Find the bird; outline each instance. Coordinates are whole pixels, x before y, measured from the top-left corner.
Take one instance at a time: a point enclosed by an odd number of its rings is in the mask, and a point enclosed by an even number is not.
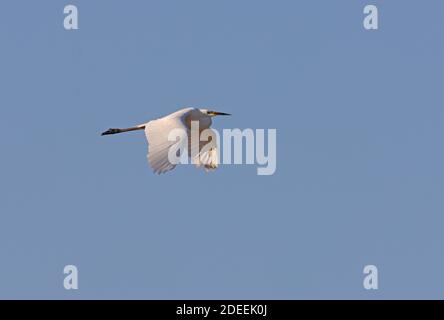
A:
[[[214,131],[210,127],[212,124],[212,118],[216,116],[229,116],[232,114],[191,107],[187,107],[160,118],[133,127],[125,128],[111,128],[101,134],[103,136],[116,134],[133,131],[144,130],[148,143],[148,161],[154,173],[162,174],[172,170],[176,167],[177,163],[171,163],[169,159],[169,151],[177,142],[168,140],[169,133],[176,129],[180,129],[187,134],[188,140],[188,157],[194,156],[192,160],[196,167],[201,167],[208,171],[216,169],[219,164],[218,147]],[[211,139],[204,141],[199,141],[198,150],[191,150],[191,146],[195,145],[191,142],[192,121],[198,121],[199,129],[199,135],[206,129],[210,130]]]

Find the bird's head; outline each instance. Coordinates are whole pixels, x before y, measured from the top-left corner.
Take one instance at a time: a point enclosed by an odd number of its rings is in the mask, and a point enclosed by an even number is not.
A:
[[[199,109],[202,113],[211,117],[218,116],[229,116],[232,115],[227,113],[221,112],[219,112],[206,109]]]

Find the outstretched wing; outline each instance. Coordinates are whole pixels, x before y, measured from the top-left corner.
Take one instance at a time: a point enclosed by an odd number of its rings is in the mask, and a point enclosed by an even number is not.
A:
[[[191,115],[193,108],[186,108],[163,118],[148,122],[145,126],[145,133],[148,140],[148,161],[155,173],[164,173],[175,168],[177,164],[170,162],[169,156],[170,152],[181,148],[187,151],[189,156],[194,155],[192,162],[198,167],[202,167],[208,170],[217,169],[219,162],[219,155],[217,147],[217,132],[203,126],[199,130],[207,129],[207,141],[200,141],[196,144],[200,150],[190,150],[195,147],[191,140]],[[179,137],[179,141],[169,141],[168,137],[174,129],[179,129],[174,136]],[[185,143],[188,143],[188,148],[183,148]],[[199,132],[198,138],[201,132]]]
[[[188,129],[183,120],[183,115],[178,115],[176,116],[170,116],[152,121],[148,122],[145,128],[145,133],[148,140],[148,160],[150,165],[155,173],[164,173],[175,168],[176,164],[171,163],[169,159],[169,154],[170,150],[178,141],[169,141],[168,138],[169,134],[175,129],[181,129],[183,133],[188,134]]]

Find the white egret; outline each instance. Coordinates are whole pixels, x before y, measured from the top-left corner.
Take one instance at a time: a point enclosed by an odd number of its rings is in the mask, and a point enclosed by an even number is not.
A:
[[[112,128],[102,133],[102,136],[138,130],[144,130],[148,143],[148,157],[149,163],[155,173],[164,173],[175,168],[176,164],[171,163],[169,157],[169,149],[177,143],[168,139],[170,133],[176,129],[182,129],[188,135],[188,155],[195,155],[193,162],[198,167],[202,166],[207,170],[217,169],[218,163],[217,142],[213,134],[210,141],[201,142],[199,138],[199,150],[191,150],[192,143],[190,143],[191,137],[191,125],[193,121],[198,121],[199,129],[199,135],[203,130],[210,129],[212,122],[212,117],[219,115],[231,115],[226,113],[194,108],[189,107],[179,110],[162,118],[150,121],[146,123],[133,127],[121,129]]]

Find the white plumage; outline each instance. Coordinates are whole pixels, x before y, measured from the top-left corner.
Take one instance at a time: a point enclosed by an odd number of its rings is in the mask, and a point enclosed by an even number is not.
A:
[[[171,162],[169,158],[169,153],[172,147],[178,142],[169,140],[170,133],[177,129],[175,132],[184,132],[180,139],[184,143],[188,143],[188,156],[192,156],[191,162],[198,167],[202,167],[209,171],[217,168],[219,163],[219,158],[216,134],[210,127],[212,123],[212,117],[219,115],[230,115],[225,113],[210,111],[206,109],[184,108],[162,118],[150,121],[144,124],[135,127],[124,129],[110,129],[101,135],[107,135],[138,130],[144,130],[148,141],[148,161],[154,172],[161,174],[171,170],[175,168],[177,164]],[[196,132],[199,143],[191,143],[192,136],[191,125],[193,121],[198,122],[199,132]],[[199,136],[205,130],[212,130],[206,132],[210,138],[206,141],[200,141]]]

